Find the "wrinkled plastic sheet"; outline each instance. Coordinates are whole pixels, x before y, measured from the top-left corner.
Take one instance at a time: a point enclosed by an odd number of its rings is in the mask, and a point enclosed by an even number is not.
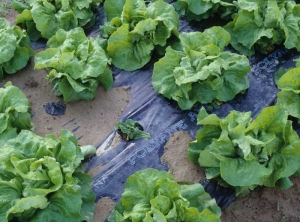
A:
[[[186,131],[194,139],[199,126],[196,125],[197,117],[200,106],[194,108],[188,111],[181,111],[176,102],[167,99],[155,92],[152,86],[151,79],[153,68],[153,63],[159,59],[155,54],[152,60],[144,67],[138,71],[128,72],[112,67],[114,74],[114,83],[113,87],[130,86],[130,101],[127,107],[120,117],[119,121],[123,121],[129,118],[138,121],[146,132],[150,133],[152,139],[146,140],[121,141],[118,145],[111,148],[112,143],[117,132],[116,129],[112,129],[105,139],[99,142],[97,149],[101,149],[101,156],[95,155],[87,160],[87,172],[96,167],[101,169],[94,177],[94,181],[93,190],[97,196],[97,201],[103,197],[109,197],[116,203],[121,200],[121,195],[124,189],[124,185],[128,177],[135,172],[147,168],[155,168],[159,170],[168,170],[168,166],[162,163],[160,159],[164,151],[164,147],[171,135],[178,131]],[[216,114],[221,117],[227,115],[231,110],[246,111],[251,111],[254,119],[264,107],[276,104],[276,97],[278,90],[274,81],[274,76],[279,67],[294,67],[294,59],[299,57],[300,53],[282,48],[278,48],[268,55],[257,54],[249,58],[251,67],[251,71],[248,75],[250,82],[250,88],[243,94],[237,95],[234,100],[222,104],[219,109],[216,109],[211,112]],[[216,182],[205,179],[198,181],[203,185],[205,189],[217,202],[221,209],[228,207],[236,198],[233,189],[221,187]],[[191,22],[181,19],[180,32],[201,31],[215,25],[224,25],[224,22],[214,19],[201,22]],[[99,33],[99,26],[103,24],[105,20],[105,14],[101,5],[97,12],[96,24],[91,28],[85,31],[89,37],[96,37]],[[52,103],[50,100],[47,106],[47,113],[53,115],[62,115],[64,112],[64,104]],[[45,47],[45,41],[41,41],[32,43],[33,48],[37,49]],[[300,126],[297,123],[293,124],[295,130],[300,134]]]

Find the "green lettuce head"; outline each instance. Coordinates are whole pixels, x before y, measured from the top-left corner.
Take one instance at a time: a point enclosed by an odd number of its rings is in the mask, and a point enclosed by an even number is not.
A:
[[[106,91],[113,85],[113,78],[112,73],[108,66],[109,62],[104,51],[93,38],[87,38],[83,29],[78,27],[69,31],[59,29],[54,36],[49,39],[47,43],[48,48],[38,53],[35,57],[35,69],[41,69],[46,68],[49,72],[46,79],[50,80],[53,86],[53,90],[57,96],[63,96],[64,102],[69,102],[75,100],[91,100],[94,98],[97,87],[101,84]]]
[[[294,1],[286,0],[241,0],[237,1],[238,13],[234,16],[234,20],[230,22],[224,27],[231,35],[231,45],[241,53],[248,56],[254,54],[256,49],[257,50],[262,53],[268,53],[273,50],[274,46],[282,44],[288,49],[295,48],[300,51],[300,35],[299,31],[300,17],[300,5]]]
[[[108,219],[109,222],[142,221],[148,222],[161,221],[193,221],[197,222],[206,221],[216,222],[220,221],[221,210],[217,205],[214,199],[211,199],[210,195],[205,192],[201,184],[184,185],[180,185],[176,182],[172,180],[173,176],[167,172],[149,168],[144,170],[137,171],[128,178],[126,183],[121,202],[117,204],[111,215]]]
[[[28,0],[22,1],[14,0],[12,6],[19,13],[16,19],[15,23],[20,26],[27,30],[31,40],[35,41],[41,37],[48,39],[55,35],[56,31],[60,29],[63,29],[67,31],[77,27],[89,27],[94,24],[95,20],[95,15],[94,11],[98,5],[103,1],[101,0],[84,0],[86,1],[78,0]]]
[[[178,37],[179,18],[173,6],[161,0],[154,1],[146,5],[145,0],[117,0],[106,0],[104,6],[108,20],[108,21],[105,25],[101,27],[101,34],[100,38],[107,51],[108,55],[112,60],[112,64],[121,69],[128,71],[132,71],[141,68],[150,61],[152,53],[155,48],[165,47],[167,44],[167,40],[173,35]]]
[[[29,61],[30,57],[34,55],[34,51],[30,46],[30,41],[28,36],[26,32],[17,26],[11,27],[5,18],[0,18],[0,80],[4,78],[4,73],[13,74],[25,67]]]
[[[251,190],[259,186],[275,187],[277,185],[284,190],[292,185],[289,177],[295,174],[300,168],[300,140],[297,134],[292,127],[292,123],[288,118],[288,113],[284,110],[277,106],[265,107],[253,121],[251,117],[251,112],[245,112],[231,111],[225,118],[220,118],[213,114],[208,115],[203,107],[198,114],[198,124],[204,126],[197,132],[195,141],[189,143],[188,154],[189,160],[205,168],[207,179],[216,179],[221,185],[234,187],[237,195],[245,195]]]
[[[165,56],[155,63],[152,78],[152,84],[155,90],[167,98],[177,101],[180,108],[184,110],[190,109],[198,102],[203,104],[210,103],[214,101],[220,101],[225,102],[233,99],[239,93],[243,93],[249,86],[249,80],[247,75],[250,71],[249,61],[245,56],[225,51],[224,48],[229,44],[230,38],[229,33],[222,28],[216,26],[205,30],[203,33],[199,32],[181,33],[179,37],[180,38],[183,50],[178,50],[168,47]]]
[[[90,145],[88,148],[78,146],[76,137],[69,131],[62,130],[58,139],[53,135],[49,135],[43,138],[27,130],[22,130],[18,136],[8,141],[0,147],[1,152],[0,161],[0,221],[6,222],[14,219],[18,221],[71,221],[91,221],[94,214],[94,207],[95,195],[91,189],[93,181],[91,176],[83,172],[82,163],[86,151],[90,149]],[[95,147],[92,151],[95,152]]]
[[[7,141],[11,138],[15,137],[23,129],[31,129],[33,126],[31,121],[30,108],[30,104],[25,95],[18,87],[12,85],[11,82],[7,82],[4,87],[5,88],[0,88],[0,147]]]

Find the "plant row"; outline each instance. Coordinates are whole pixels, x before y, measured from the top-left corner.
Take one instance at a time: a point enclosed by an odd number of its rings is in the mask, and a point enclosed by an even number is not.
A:
[[[5,21],[1,19],[2,37],[10,35],[10,38],[1,38],[0,42],[5,51],[9,51],[9,55],[0,60],[0,77],[3,78],[4,72],[11,74],[24,67],[33,52],[29,47],[29,39],[34,41],[43,38],[47,40],[47,48],[35,55],[35,69],[46,69],[48,73],[47,78],[52,84],[56,95],[62,96],[65,102],[76,100],[90,100],[94,98],[97,87],[101,85],[107,90],[113,85],[113,74],[110,68],[111,64],[118,68],[129,71],[140,69],[151,60],[153,52],[163,57],[154,65],[153,78],[153,88],[165,97],[176,101],[181,109],[189,109],[196,103],[204,104],[217,101],[224,102],[231,100],[239,93],[244,93],[249,86],[247,73],[251,70],[246,56],[254,54],[255,50],[265,53],[271,52],[275,45],[283,44],[287,48],[298,48],[300,39],[299,28],[299,5],[294,1],[248,1],[244,0],[232,1],[217,1],[179,0],[172,4],[166,2],[162,0],[147,1],[141,0],[106,0],[103,4],[102,0],[91,0],[83,2],[78,0],[68,1],[29,0],[21,1],[15,0],[11,6],[18,12],[14,28],[10,28]],[[200,21],[204,19],[214,17],[228,21],[224,27],[213,27],[201,32],[179,33],[180,24],[179,20],[180,16],[184,16],[189,20]],[[95,12],[101,3],[105,12],[106,22],[100,26],[100,34],[96,39],[86,37],[84,30],[94,25],[96,16]],[[229,46],[233,47],[242,55],[224,50]]]

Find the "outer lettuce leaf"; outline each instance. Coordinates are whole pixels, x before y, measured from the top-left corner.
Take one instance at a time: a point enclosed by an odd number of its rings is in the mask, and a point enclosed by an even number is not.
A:
[[[274,45],[283,44],[287,49],[296,48],[299,50],[300,33],[296,30],[299,30],[300,9],[300,5],[293,1],[284,0],[280,1],[267,0],[267,1],[256,0],[254,1],[240,0],[237,2],[239,10],[235,16],[233,21],[228,23],[224,28],[232,35],[231,45],[242,54],[249,55],[253,55],[256,49],[257,50],[265,54],[273,50]]]
[[[35,69],[40,69],[45,68],[49,70],[47,77],[47,79],[51,81],[53,85],[53,89],[58,96],[62,95],[66,103],[74,100],[92,100],[95,95],[95,91],[100,83],[107,91],[112,86],[113,82],[112,72],[110,70],[108,66],[109,62],[104,51],[94,39],[88,39],[85,34],[82,28],[76,28],[68,32],[61,29],[51,38],[47,42],[47,49],[38,53],[35,58]]]
[[[170,37],[173,32],[176,36],[178,36],[178,32],[177,31],[179,26],[178,15],[174,12],[174,8],[170,5],[165,2],[160,0],[157,0],[147,6],[147,13],[149,17],[157,22],[157,26],[155,31],[153,34],[153,43],[156,45],[165,46],[167,43],[167,39],[171,38]]]
[[[23,129],[31,129],[33,126],[31,121],[30,110],[30,104],[25,95],[20,89],[12,85],[11,82],[7,82],[4,87],[5,88],[0,88],[0,147],[8,140],[14,137]]]
[[[15,3],[19,1],[14,1],[11,7],[18,11],[19,14],[17,16],[15,22],[15,24],[21,27],[22,28],[26,28],[26,30],[30,39],[30,40],[34,41],[38,40],[41,36],[41,34],[39,30],[37,30],[35,22],[33,21],[32,14],[30,10],[30,6],[28,5],[24,7],[23,7],[18,4]]]
[[[299,82],[300,74],[300,64],[297,63],[295,68],[292,68],[288,70],[279,70],[276,74],[277,77],[276,80],[277,87],[281,90],[277,95],[277,105],[283,109],[285,109],[289,114],[290,115],[299,119],[300,117],[300,81]]]
[[[127,179],[121,202],[117,204],[114,210],[108,219],[109,222],[118,221],[220,221],[221,211],[214,200],[204,190],[201,184],[185,185],[181,186],[172,180],[173,176],[163,171],[159,171],[150,168],[136,172]]]
[[[237,12],[237,8],[233,0],[180,0],[176,1],[176,2],[174,6],[179,13],[187,16],[188,20],[195,20],[200,21],[216,15],[220,16],[220,18],[226,19],[230,19],[233,14]]]
[[[33,1],[31,0],[26,0],[24,3],[14,0],[13,4],[13,8],[17,10],[19,14],[16,19],[15,23],[21,26],[27,30],[31,39],[32,40],[36,40],[41,37],[48,39],[55,35],[57,30],[62,29],[68,31],[77,27],[88,27],[92,25],[95,21],[95,16],[93,11],[103,0],[90,0],[84,1],[78,0],[66,1],[54,0],[56,1],[42,0]]]
[[[28,38],[27,33],[17,26],[11,27],[4,18],[0,18],[0,52],[1,50],[0,57],[0,79],[4,78],[4,73],[13,74],[20,70],[26,66],[31,56],[34,55],[34,51],[30,46],[29,36]]]
[[[1,148],[3,155],[0,156],[0,191],[1,189],[0,198],[4,201],[0,210],[0,221],[9,221],[14,218],[20,221],[91,221],[93,216],[95,196],[91,190],[92,184],[92,180],[91,176],[83,173],[81,163],[84,158],[76,138],[70,131],[62,130],[59,139],[52,135],[43,138],[36,135],[32,131],[22,130],[18,136],[7,141]]]
[[[155,90],[169,99],[173,99],[177,101],[180,108],[185,110],[190,109],[196,102],[205,103],[210,103],[216,100],[225,102],[234,98],[237,94],[245,91],[249,86],[249,81],[247,77],[250,68],[248,59],[244,56],[224,51],[230,40],[229,33],[220,27],[213,27],[206,30],[202,33],[198,32],[187,33],[183,33],[179,35],[183,48],[184,52],[168,48],[164,57],[154,64],[154,69],[152,79],[152,83]]]
[[[106,13],[107,21],[111,21],[113,18],[117,17],[121,17],[124,5],[125,5],[126,0],[106,0],[104,3],[104,9]]]
[[[264,186],[273,187],[276,185],[284,189],[290,187],[289,177],[296,173],[300,167],[300,140],[297,134],[292,128],[292,123],[288,118],[288,113],[276,106],[265,107],[260,114],[253,121],[251,118],[251,112],[242,113],[237,111],[232,111],[225,117],[219,118],[214,114],[208,115],[203,107],[198,114],[198,124],[204,126],[197,132],[196,141],[189,143],[188,157],[191,161],[196,163],[205,168],[208,179],[216,179],[221,185],[234,187],[237,195],[244,195],[258,186]]]
[[[151,58],[151,54],[154,47],[153,43],[149,39],[143,38],[135,42],[129,35],[129,24],[124,24],[113,33],[110,37],[108,41],[107,51],[110,58],[112,58],[112,63],[117,67],[124,70],[131,71],[136,70],[142,67],[148,62],[149,62]]]
[[[2,56],[0,58],[0,64],[1,64],[10,60],[13,56],[16,49],[17,36],[14,35],[14,33],[13,29],[12,29],[4,18],[0,18],[0,30],[1,28],[0,43]]]
[[[167,44],[167,40],[173,35],[177,36],[178,34],[179,21],[178,16],[173,6],[161,0],[159,0],[152,2],[147,5],[144,0],[128,0],[124,1],[120,0],[118,1],[106,1],[104,7],[106,11],[108,22],[101,26],[101,34],[98,39],[106,48],[108,54],[112,59],[112,63],[117,67],[128,71],[132,71],[141,68],[150,61],[152,52],[156,48],[165,47]]]

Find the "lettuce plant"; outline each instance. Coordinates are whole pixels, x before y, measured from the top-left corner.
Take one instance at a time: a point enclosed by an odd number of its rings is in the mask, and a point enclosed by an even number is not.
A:
[[[220,218],[221,211],[214,199],[211,199],[210,195],[204,191],[204,189],[201,184],[184,185],[180,185],[176,182],[172,180],[173,176],[167,172],[149,168],[150,169],[140,170],[129,176],[125,185],[125,189],[122,195],[122,200],[118,203],[108,219],[109,222],[134,221],[143,221],[147,222],[160,221],[209,221],[214,222],[221,221]]]
[[[234,187],[237,195],[244,195],[258,186],[274,187],[277,184],[279,188],[286,189],[292,185],[289,177],[299,172],[300,166],[300,140],[297,134],[292,127],[292,123],[288,118],[288,113],[277,106],[271,106],[263,109],[259,115],[252,121],[251,112],[245,112],[231,111],[226,117],[220,118],[214,114],[209,115],[202,107],[198,116],[198,124],[204,126],[197,132],[195,141],[189,143],[188,154],[189,160],[205,168],[207,179],[216,179],[221,185]]]
[[[242,54],[247,55],[253,55],[256,49],[257,50],[263,53],[271,52],[275,45],[283,44],[287,49],[296,48],[300,51],[300,35],[299,31],[300,17],[300,5],[294,1],[288,0],[255,0],[251,1],[245,0],[238,0],[237,3],[238,9],[238,13],[234,16],[234,20],[230,22],[224,27],[231,35],[231,45]]]
[[[51,81],[53,85],[53,89],[57,96],[61,96],[62,95],[65,102],[69,102],[75,100],[92,100],[95,95],[95,91],[100,83],[106,90],[112,86],[113,82],[113,78],[112,73],[108,66],[109,62],[104,51],[93,38],[88,39],[85,34],[82,28],[79,27],[69,31],[66,31],[62,29],[58,30],[56,34],[48,40],[47,45],[48,48],[38,53],[35,57],[35,69],[39,69],[46,68],[49,72],[46,78]]]
[[[237,8],[235,4],[234,5],[235,0],[177,0],[174,5],[177,11],[181,14],[186,15],[188,20],[193,20],[200,21],[214,16],[217,15],[221,18],[226,19],[230,19],[233,14],[237,12]]]
[[[300,104],[300,59],[296,59],[296,66],[295,68],[291,68],[287,70],[283,69],[281,69],[276,73],[276,77],[275,79],[277,86],[280,90],[277,95],[277,101],[276,105],[286,110],[289,114],[290,115],[300,119],[300,108],[299,110]]]
[[[69,131],[62,130],[58,139],[53,135],[49,135],[43,138],[28,130],[24,130],[16,137],[9,140],[5,144],[0,147],[1,152],[0,159],[0,221],[56,221],[91,221],[94,214],[94,207],[95,195],[91,189],[93,181],[91,176],[83,172],[82,161],[87,152],[95,152],[95,148],[90,146],[82,147],[78,146],[76,137]]]
[[[27,33],[17,26],[11,27],[5,18],[0,18],[0,79],[4,79],[4,73],[13,74],[20,70],[26,66],[30,58],[34,53],[33,49],[30,46],[30,41]]]
[[[143,131],[143,129],[141,125],[136,121],[132,119],[127,119],[126,121],[122,122],[118,122],[115,127],[116,127],[122,138],[123,139],[126,141],[134,139],[148,139],[151,137],[149,133]]]
[[[150,61],[153,50],[157,47],[163,47],[167,44],[167,40],[173,35],[178,35],[178,31],[179,21],[178,16],[173,6],[161,0],[154,1],[146,5],[145,0],[117,0],[106,0],[104,6],[108,21],[105,25],[101,27],[101,34],[100,39],[105,42],[105,44],[108,55],[112,60],[112,64],[118,68],[130,71],[136,70],[144,66],[148,62]]]
[[[103,0],[67,0],[69,1],[61,0],[28,0],[22,1],[18,0],[14,0],[12,7],[17,10],[19,14],[16,19],[15,23],[23,28],[27,30],[31,40],[36,40],[42,37],[48,39],[54,35],[58,29],[63,29],[67,31],[77,27],[88,27],[94,24],[95,20],[95,13],[93,12],[96,8]]]
[[[11,82],[7,82],[4,87],[5,88],[0,88],[0,147],[8,140],[16,136],[23,129],[30,129],[33,127],[31,121],[30,108],[30,104],[23,92],[18,88],[12,85]]]
[[[190,109],[195,103],[199,102],[203,104],[212,102],[215,100],[225,102],[233,99],[237,94],[245,91],[249,86],[249,81],[247,75],[250,70],[249,61],[245,56],[225,51],[223,50],[229,43],[230,39],[230,35],[221,27],[216,26],[206,30],[202,33],[201,32],[181,33],[179,37],[184,50],[175,50],[170,47],[168,48],[164,57],[154,64],[154,69],[152,79],[152,83],[155,90],[167,98],[177,101],[180,108],[184,110]]]

